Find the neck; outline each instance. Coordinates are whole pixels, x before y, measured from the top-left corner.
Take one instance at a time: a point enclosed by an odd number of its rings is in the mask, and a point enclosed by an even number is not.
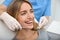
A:
[[[37,32],[29,29],[23,29],[18,32],[17,33],[16,37],[19,39],[20,37],[20,39],[24,39],[32,37],[36,34],[37,34]]]
[[[26,30],[27,31],[32,29],[24,28],[26,29],[22,29],[22,30]]]

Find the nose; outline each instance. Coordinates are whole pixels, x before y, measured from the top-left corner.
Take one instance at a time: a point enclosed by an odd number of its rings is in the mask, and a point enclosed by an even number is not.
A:
[[[34,14],[32,13],[28,13],[27,18],[30,19],[34,18]]]

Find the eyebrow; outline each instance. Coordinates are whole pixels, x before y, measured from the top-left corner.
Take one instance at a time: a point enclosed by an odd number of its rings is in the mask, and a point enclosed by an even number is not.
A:
[[[29,9],[32,10],[34,9]]]
[[[26,10],[22,11],[19,12],[26,12]],[[34,9],[29,9],[32,10]]]

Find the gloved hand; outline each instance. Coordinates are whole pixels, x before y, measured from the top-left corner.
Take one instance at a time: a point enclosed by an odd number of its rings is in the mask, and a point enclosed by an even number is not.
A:
[[[18,29],[22,29],[21,25],[19,24],[17,20],[10,16],[7,12],[3,12],[0,16],[0,19],[4,21],[4,22],[8,27],[10,30],[15,31],[15,29],[18,30]]]
[[[38,24],[39,24],[38,28],[36,29],[39,29],[46,25],[48,23],[48,19],[44,16],[42,17],[41,17]]]

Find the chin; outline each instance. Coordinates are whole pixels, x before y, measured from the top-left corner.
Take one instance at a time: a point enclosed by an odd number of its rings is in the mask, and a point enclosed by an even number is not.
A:
[[[29,26],[26,28],[32,29],[33,27],[34,26]]]
[[[32,26],[25,26],[22,28],[32,29],[34,27]]]

